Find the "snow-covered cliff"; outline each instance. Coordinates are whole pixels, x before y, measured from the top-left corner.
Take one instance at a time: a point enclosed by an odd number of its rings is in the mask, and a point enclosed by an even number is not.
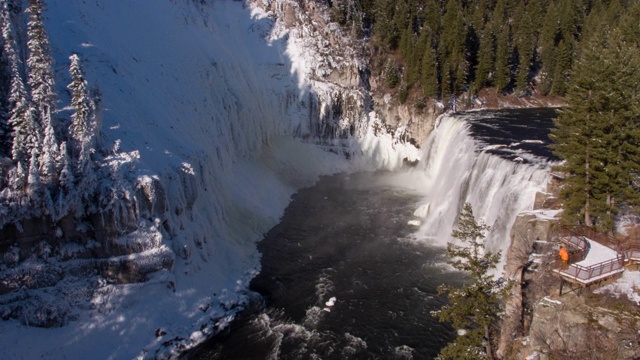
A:
[[[326,8],[319,2],[300,3],[288,0],[245,2],[227,0],[171,1],[49,0],[43,16],[52,48],[59,99],[57,117],[68,118],[67,70],[72,52],[79,56],[88,81],[100,89],[102,101],[100,142],[109,155],[100,163],[108,179],[99,184],[104,194],[112,194],[107,211],[99,209],[76,217],[73,207],[55,218],[24,218],[1,230],[0,295],[0,329],[4,355],[11,357],[79,358],[86,354],[117,358],[168,356],[197,343],[225,326],[248,299],[245,290],[260,261],[254,243],[277,222],[295,189],[311,184],[319,175],[362,169],[396,168],[419,157],[416,149],[399,141],[401,133],[389,133],[372,110],[358,44],[351,43],[328,18]]]

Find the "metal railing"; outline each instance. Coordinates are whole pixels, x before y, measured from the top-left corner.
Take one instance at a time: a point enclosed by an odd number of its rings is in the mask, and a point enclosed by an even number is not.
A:
[[[584,237],[585,236],[564,236],[560,238],[562,242],[569,244],[578,249],[583,251],[587,250],[588,246],[588,243]]]
[[[597,232],[596,230],[590,227],[584,226],[574,226],[572,227],[562,227],[560,230],[560,236],[563,237],[574,236],[581,237],[585,237],[595,241],[616,251],[620,252],[621,248],[620,241],[609,236],[605,234]]]
[[[571,264],[567,269],[559,271],[564,275],[573,278],[581,280],[588,283],[591,280],[596,281],[605,278],[610,274],[619,272],[624,269],[624,263],[622,255],[616,258],[607,260],[590,266],[583,266],[576,264]]]
[[[629,247],[631,248],[626,248],[623,252],[625,259],[625,260],[629,260],[640,261],[640,247]]]

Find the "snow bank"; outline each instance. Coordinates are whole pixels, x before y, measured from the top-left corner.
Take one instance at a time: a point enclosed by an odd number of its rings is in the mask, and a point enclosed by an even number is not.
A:
[[[33,290],[28,296],[47,300],[33,311],[58,310],[68,321],[66,326],[48,329],[29,327],[29,320],[0,322],[0,337],[4,356],[11,358],[83,358],[90,354],[102,358],[169,357],[227,326],[238,310],[253,300],[246,290],[260,263],[255,244],[278,221],[295,189],[312,184],[320,175],[363,169],[393,169],[420,156],[414,147],[400,143],[397,135],[375,131],[376,115],[363,113],[365,99],[361,89],[346,90],[308,77],[325,73],[338,63],[357,68],[358,60],[347,55],[332,57],[324,51],[312,50],[327,42],[318,35],[333,35],[335,30],[286,27],[274,13],[236,1],[151,1],[49,0],[44,16],[53,49],[59,89],[64,89],[70,53],[78,53],[89,83],[98,85],[103,98],[103,144],[136,155],[131,191],[139,198],[139,209],[137,230],[113,242],[132,254],[108,260],[105,266],[117,268],[143,266],[133,270],[147,281],[127,284],[117,283],[118,272],[110,279],[98,276],[87,262],[66,261],[59,266],[66,275],[56,285]],[[72,259],[82,252],[68,244],[65,259]],[[274,2],[275,9],[299,5],[283,0]],[[22,301],[26,294],[0,301]],[[69,102],[62,91],[61,102]]]
[[[605,293],[609,293],[617,297],[624,295],[630,300],[635,302],[640,306],[640,272],[627,270],[622,275],[615,283],[607,285],[595,290],[594,293],[602,294]]]

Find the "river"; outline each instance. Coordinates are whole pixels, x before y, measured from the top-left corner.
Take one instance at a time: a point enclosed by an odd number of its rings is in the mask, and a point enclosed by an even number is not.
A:
[[[555,112],[547,109],[526,109],[511,111],[471,112],[457,115],[469,124],[468,132],[475,139],[467,149],[469,166],[460,170],[468,180],[457,183],[458,179],[444,179],[445,184],[426,188],[433,182],[425,172],[436,167],[428,166],[391,173],[386,172],[343,174],[322,178],[314,187],[300,190],[295,194],[280,223],[267,233],[258,246],[262,259],[262,270],[250,283],[250,289],[260,294],[267,305],[256,314],[246,316],[190,354],[190,358],[203,359],[430,359],[435,357],[443,346],[455,337],[455,332],[449,325],[438,322],[430,313],[445,304],[445,298],[436,294],[439,284],[461,284],[465,277],[447,266],[442,241],[435,241],[430,232],[437,225],[444,229],[434,232],[438,238],[446,235],[455,219],[443,221],[437,217],[455,216],[453,211],[433,211],[447,204],[447,197],[437,201],[433,189],[447,195],[447,185],[461,188],[453,193],[479,205],[486,204],[487,198],[472,193],[479,185],[469,190],[475,172],[501,171],[506,180],[499,180],[486,191],[508,215],[490,216],[492,206],[485,205],[487,219],[496,218],[494,227],[501,232],[491,236],[497,240],[508,238],[509,221],[531,201],[519,199],[517,194],[527,194],[522,187],[532,182],[530,195],[540,188],[544,170],[536,169],[522,178],[513,175],[513,171],[522,172],[523,163],[543,163],[553,158],[547,147],[547,135]],[[452,126],[445,140],[459,151],[459,128]],[[474,152],[498,155],[500,163],[485,160],[482,168]],[[416,223],[415,210],[421,207],[432,211],[424,223]],[[442,174],[450,174],[452,164],[446,164],[446,156],[439,165]],[[460,206],[462,199],[448,199],[449,206]],[[433,155],[437,153],[436,145],[424,152]],[[450,157],[455,150],[447,150]]]

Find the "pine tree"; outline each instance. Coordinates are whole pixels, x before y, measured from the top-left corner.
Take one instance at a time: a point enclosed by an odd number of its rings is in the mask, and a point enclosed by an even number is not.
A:
[[[490,76],[495,70],[495,38],[493,32],[490,28],[486,28],[481,36],[478,58],[478,62],[475,75],[475,84],[477,89],[480,89],[491,84]]]
[[[446,4],[446,10],[442,20],[442,33],[440,41],[440,49],[439,53],[442,63],[443,79],[442,83],[443,91],[454,95],[462,91],[469,73],[465,53],[466,28],[463,14],[463,10],[459,1],[453,0],[448,0]]]
[[[79,58],[75,53],[68,58],[71,60],[70,69],[70,73],[72,80],[68,87],[71,92],[71,107],[75,110],[71,117],[71,122],[69,132],[73,146],[72,154],[77,158],[80,163],[84,163],[88,161],[91,132],[89,127],[90,105],[88,97],[87,81],[85,79],[80,63]],[[85,166],[78,166],[81,168]]]
[[[394,48],[399,44],[401,34],[409,27],[409,33],[412,33],[411,25],[410,13],[408,5],[405,0],[399,0],[394,2],[395,6],[393,21],[394,33],[397,37],[392,40],[392,48]]]
[[[555,67],[556,47],[559,40],[559,30],[558,26],[559,22],[555,1],[551,1],[547,10],[544,20],[544,24],[541,32],[540,39],[542,70],[542,81],[540,89],[542,94],[545,95],[550,94],[554,84],[554,76],[556,73]]]
[[[27,33],[28,33],[28,40],[27,45],[29,49],[29,55],[27,61],[27,65],[29,68],[29,85],[31,89],[32,100],[42,114],[50,112],[55,108],[56,95],[54,87],[54,79],[52,65],[53,61],[50,55],[50,47],[48,37],[45,30],[42,16],[43,6],[42,0],[29,0],[29,6],[27,10],[29,17]]]
[[[30,87],[32,101],[40,118],[40,127],[42,131],[42,150],[39,160],[41,172],[45,183],[56,183],[57,167],[59,155],[58,143],[55,132],[56,131],[52,116],[55,107],[56,97],[52,64],[49,42],[44,26],[42,15],[43,7],[42,0],[30,0],[28,9],[29,19],[27,27],[29,55],[27,61],[27,65],[29,69],[29,76],[28,83]]]
[[[499,317],[501,306],[501,300],[505,292],[505,285],[499,280],[494,280],[489,271],[495,268],[500,259],[500,253],[493,253],[485,250],[484,241],[484,234],[491,229],[482,222],[477,223],[470,204],[466,203],[460,213],[457,228],[452,233],[452,237],[457,239],[457,243],[448,243],[446,252],[448,257],[447,262],[456,269],[467,273],[469,277],[465,285],[460,288],[450,285],[441,285],[438,289],[438,294],[447,294],[449,303],[437,311],[431,313],[443,322],[449,322],[458,330],[464,330],[454,341],[441,350],[439,358],[446,359],[493,359],[492,336],[495,324]]]
[[[421,83],[423,90],[423,95],[427,97],[437,98],[439,93],[438,77],[437,60],[435,51],[431,44],[431,36],[428,34],[422,59],[421,70],[422,70],[421,77]]]
[[[563,96],[567,93],[567,82],[569,79],[569,75],[571,67],[572,57],[571,53],[572,53],[570,42],[565,42],[564,39],[559,42],[555,52],[553,80],[553,85],[551,89],[551,93],[556,95]]]
[[[516,11],[516,20],[513,22],[516,24],[515,39],[518,57],[518,64],[516,72],[516,88],[521,93],[526,93],[528,88],[529,76],[533,60],[534,52],[534,31],[532,21],[530,15],[526,11],[524,4],[520,3]]]
[[[399,85],[401,79],[400,77],[399,70],[397,65],[393,59],[389,59],[385,68],[385,82],[388,87],[393,89]]]
[[[61,173],[59,177],[59,182],[63,189],[65,189],[68,191],[73,188],[75,180],[73,173],[73,168],[68,152],[66,142],[63,142],[60,147],[62,157],[63,157]]]
[[[397,46],[398,33],[393,23],[394,13],[394,3],[386,0],[376,0],[374,6],[375,19],[374,30],[374,34],[380,44],[386,47],[389,47],[394,50]]]
[[[613,231],[613,218],[620,210],[621,206],[637,206],[640,202],[636,180],[640,174],[640,146],[637,141],[640,109],[639,102],[640,86],[637,81],[640,76],[639,42],[635,36],[626,37],[624,32],[607,24],[600,31],[599,36],[591,36],[583,46],[570,82],[566,100],[569,105],[558,117],[551,136],[555,153],[566,161],[560,168],[568,175],[561,193],[565,201],[563,217],[569,223],[581,222],[588,226],[593,226],[606,231]]]
[[[508,25],[504,25],[500,30],[497,40],[496,49],[496,59],[494,83],[498,93],[503,92],[507,88],[511,81],[511,76],[510,63],[511,53],[509,28]]]
[[[423,25],[424,29],[428,30],[431,37],[433,41],[433,44],[437,44],[439,42],[439,38],[441,31],[441,13],[440,9],[439,0],[426,0],[424,6],[424,14]]]
[[[4,47],[0,47],[0,157],[11,157],[11,129],[8,121],[10,107],[8,102],[11,86],[11,59],[7,55]],[[0,28],[4,28],[5,24],[9,22],[9,15],[5,5],[4,4],[0,10]],[[0,189],[3,188],[4,175],[0,169]]]
[[[38,154],[38,149],[33,149],[31,154],[31,158],[29,164],[28,176],[27,181],[27,193],[31,202],[33,207],[39,208],[42,200],[41,195],[42,197],[43,186],[40,179],[38,161],[37,162]]]
[[[39,131],[36,121],[35,111],[28,99],[23,80],[20,74],[17,57],[13,49],[13,41],[10,32],[6,26],[2,31],[5,38],[5,48],[12,60],[11,75],[12,73],[10,96],[9,100],[11,105],[10,116],[8,121],[12,129],[12,157],[15,162],[28,162],[34,149],[40,146],[40,142],[38,138]]]

